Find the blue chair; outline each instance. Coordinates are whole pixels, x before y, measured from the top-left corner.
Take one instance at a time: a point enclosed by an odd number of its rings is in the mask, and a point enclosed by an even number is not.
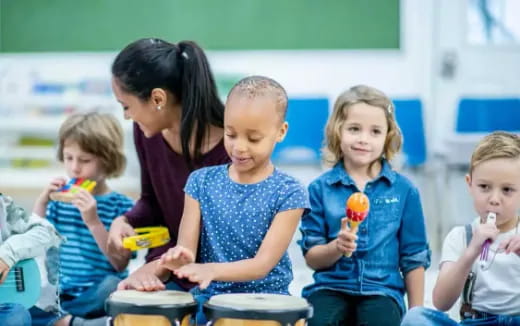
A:
[[[275,163],[282,164],[319,164],[321,157],[321,148],[323,143],[324,133],[324,129],[328,118],[329,108],[329,102],[327,98],[290,98],[288,103],[287,120],[289,124],[288,133],[284,141],[278,144],[275,148],[272,158]]]
[[[405,157],[404,165],[408,167],[416,167],[425,163],[427,158],[426,142],[425,135],[424,122],[422,108],[422,102],[418,99],[394,99],[393,102],[395,106],[395,116],[403,135],[404,142],[403,147],[403,153]]]
[[[464,98],[459,101],[456,122],[456,132],[463,133],[482,133],[491,132],[496,130],[511,131],[520,131],[520,99],[516,98],[486,98],[482,99],[472,98]]]

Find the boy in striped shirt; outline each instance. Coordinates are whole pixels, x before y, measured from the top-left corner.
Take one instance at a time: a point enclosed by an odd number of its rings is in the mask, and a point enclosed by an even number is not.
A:
[[[89,113],[72,115],[64,122],[59,131],[58,159],[63,163],[69,178],[94,180],[97,184],[91,193],[85,189],[79,189],[70,203],[49,200],[50,193],[57,191],[67,183],[63,177],[54,178],[37,199],[33,212],[44,217],[53,224],[66,241],[55,254],[48,253],[46,265],[48,269],[59,268],[59,304],[52,307],[41,305],[30,310],[34,325],[105,325],[104,303],[109,294],[115,290],[119,281],[127,276],[127,260],[105,254],[109,227],[115,218],[127,212],[133,205],[132,199],[110,189],[105,179],[121,175],[126,164],[126,159],[123,152],[123,131],[117,119],[110,114]]]

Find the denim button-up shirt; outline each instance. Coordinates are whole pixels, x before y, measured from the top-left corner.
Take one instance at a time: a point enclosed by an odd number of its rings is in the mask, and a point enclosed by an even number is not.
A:
[[[392,170],[387,162],[383,161],[381,172],[378,177],[366,184],[364,191],[370,202],[370,211],[365,220],[359,225],[358,232],[357,249],[350,258],[341,257],[334,265],[314,272],[314,283],[305,287],[302,294],[305,298],[316,291],[325,289],[339,291],[353,295],[383,295],[392,297],[399,305],[404,314],[405,306],[403,297],[405,290],[404,275],[410,271],[422,266],[426,269],[430,264],[430,251],[428,246],[423,213],[418,190],[407,178]],[[347,174],[341,161],[309,185],[311,211],[303,216],[300,230],[303,238],[299,242],[304,255],[314,246],[326,244],[337,238],[341,225],[341,219],[346,216],[345,209],[346,201],[352,193],[359,191],[351,177]]]

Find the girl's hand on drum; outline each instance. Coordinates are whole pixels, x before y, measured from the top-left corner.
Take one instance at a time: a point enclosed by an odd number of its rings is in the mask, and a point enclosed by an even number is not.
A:
[[[184,247],[180,246],[175,247],[170,249],[165,253],[161,257],[159,263],[163,267],[173,271],[187,264],[193,263],[195,260],[194,254],[188,249]]]
[[[153,291],[164,290],[165,286],[161,280],[157,276],[152,273],[148,273],[137,271],[130,275],[125,279],[118,284],[117,290],[129,290],[134,289],[140,291]]]
[[[214,278],[214,272],[212,264],[198,264],[192,263],[183,266],[173,272],[179,278],[185,278],[189,279],[192,283],[198,283],[201,290],[206,289]]]

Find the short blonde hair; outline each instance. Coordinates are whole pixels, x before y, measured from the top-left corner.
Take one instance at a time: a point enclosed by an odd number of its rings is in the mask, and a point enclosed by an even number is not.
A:
[[[385,113],[388,129],[383,150],[383,157],[390,161],[400,151],[402,144],[402,135],[395,118],[395,110],[392,101],[382,92],[375,88],[363,85],[357,85],[342,93],[337,99],[334,105],[333,111],[327,123],[325,130],[325,144],[322,150],[324,163],[328,165],[334,165],[344,158],[341,148],[341,130],[348,114],[348,109],[352,106],[359,103],[364,103],[373,106],[380,107]]]
[[[121,176],[126,166],[126,159],[123,148],[123,130],[118,120],[112,114],[103,114],[94,112],[85,114],[74,114],[67,118],[61,126],[59,130],[59,143],[57,157],[60,162],[64,161],[63,152],[64,146],[66,141],[73,141],[77,143],[82,150],[96,156],[100,159],[103,171],[108,178]]]
[[[484,137],[477,145],[472,155],[470,164],[469,173],[470,175],[477,165],[490,160],[504,158],[508,158],[513,159],[520,158],[520,137],[512,133],[501,131],[496,131]]]

